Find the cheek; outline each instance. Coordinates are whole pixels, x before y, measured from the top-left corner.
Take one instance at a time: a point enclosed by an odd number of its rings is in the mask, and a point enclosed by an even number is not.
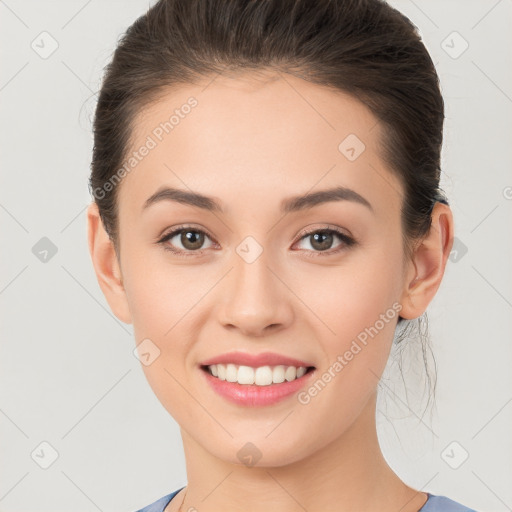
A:
[[[163,250],[153,249],[144,253],[128,252],[129,258],[125,263],[123,272],[126,276],[124,280],[126,293],[135,331],[139,336],[148,337],[153,336],[158,339],[164,340],[171,337],[176,326],[179,330],[181,319],[186,322],[187,312],[194,308],[206,291],[204,276],[207,271],[199,270],[199,266],[172,264],[166,260]]]
[[[191,267],[165,265],[161,260],[157,261],[147,256],[143,259],[134,258],[126,267],[127,276],[125,287],[132,316],[134,334],[136,345],[149,338],[149,351],[159,355],[146,366],[141,358],[141,365],[146,378],[156,397],[167,411],[182,424],[189,424],[193,419],[194,409],[190,407],[189,395],[185,392],[183,386],[189,388],[187,381],[189,377],[187,364],[190,341],[197,338],[197,333],[191,332],[203,319],[198,319],[196,307],[207,290],[203,276]]]
[[[321,268],[303,276],[301,293],[312,290],[307,306],[321,318],[319,323],[310,315],[311,321],[318,325],[315,336],[319,341],[319,349],[325,353],[314,389],[306,390],[302,403],[311,403],[321,417],[331,414],[335,426],[332,435],[342,424],[348,425],[359,413],[369,397],[375,390],[387,362],[401,307],[399,300],[401,272],[401,253],[399,244],[387,246],[383,243],[365,250],[361,250],[348,258],[339,267]]]
[[[178,383],[186,381],[190,351],[190,344],[198,338],[201,327],[205,321],[201,301],[218,279],[213,276],[209,280],[208,271],[200,270],[198,266],[170,264],[159,251],[151,250],[142,255],[133,251],[124,265],[126,295],[131,313],[136,345],[148,339],[158,357],[151,364],[142,366],[148,381],[159,399],[164,401],[169,397],[175,397],[164,405],[170,411],[181,410],[179,401],[183,391]]]
[[[322,431],[326,439],[335,438],[355,421],[376,389],[387,362],[401,306],[398,302],[396,292],[399,267],[381,261],[382,257],[373,259],[373,264],[366,258],[364,264],[350,265],[350,272],[339,269],[330,273],[328,293],[315,294],[315,303],[311,305],[312,311],[322,311],[322,322],[316,330],[316,336],[324,353],[324,358],[316,379],[298,398],[304,408],[302,412],[308,415],[311,429]],[[310,285],[315,282],[312,275]]]

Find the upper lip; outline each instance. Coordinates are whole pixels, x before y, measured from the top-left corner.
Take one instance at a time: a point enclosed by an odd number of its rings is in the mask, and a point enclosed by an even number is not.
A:
[[[275,366],[279,365],[301,367],[309,367],[313,366],[307,362],[276,353],[268,352],[257,354],[252,354],[241,352],[232,352],[219,355],[209,359],[201,363],[202,366],[208,366],[218,364],[231,364],[248,366],[252,367],[271,366]]]

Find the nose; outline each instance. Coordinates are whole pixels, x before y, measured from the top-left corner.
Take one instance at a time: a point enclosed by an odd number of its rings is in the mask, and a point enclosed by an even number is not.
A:
[[[219,317],[221,322],[226,328],[239,330],[241,334],[253,337],[261,337],[289,326],[293,320],[293,310],[291,300],[293,294],[285,284],[285,276],[280,276],[278,271],[270,268],[264,252],[254,261],[250,263],[246,262],[235,253],[233,269],[228,274],[225,285],[222,290],[221,306],[219,310]]]

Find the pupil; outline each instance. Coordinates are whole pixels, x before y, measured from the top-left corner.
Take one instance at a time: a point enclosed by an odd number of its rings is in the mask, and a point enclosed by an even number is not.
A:
[[[314,243],[313,241],[312,245],[314,248],[316,243],[317,244],[319,236],[320,237],[325,237],[324,241],[319,243],[316,247],[318,249],[322,250],[329,249],[332,243],[332,234],[325,232],[318,232],[320,233],[316,233],[313,235]],[[331,242],[326,245],[325,243],[326,239],[329,242]]]
[[[193,231],[187,231],[182,233],[182,238],[181,242],[186,248],[188,243],[189,244],[188,248],[192,249],[196,249],[202,247],[204,235]]]

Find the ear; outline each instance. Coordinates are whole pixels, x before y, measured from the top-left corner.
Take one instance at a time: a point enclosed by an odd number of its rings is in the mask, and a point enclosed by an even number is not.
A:
[[[98,282],[101,289],[112,311],[116,317],[125,323],[131,324],[131,317],[125,291],[123,285],[120,264],[117,258],[113,244],[104,228],[103,224],[99,215],[98,205],[92,201],[87,210],[88,236],[89,250]]]
[[[440,202],[436,202],[431,215],[432,221],[430,229],[428,233],[415,249],[411,261],[409,262],[401,300],[402,308],[399,315],[406,319],[413,319],[422,315],[435,295],[442,281],[447,261],[453,245],[453,216],[449,206]]]

